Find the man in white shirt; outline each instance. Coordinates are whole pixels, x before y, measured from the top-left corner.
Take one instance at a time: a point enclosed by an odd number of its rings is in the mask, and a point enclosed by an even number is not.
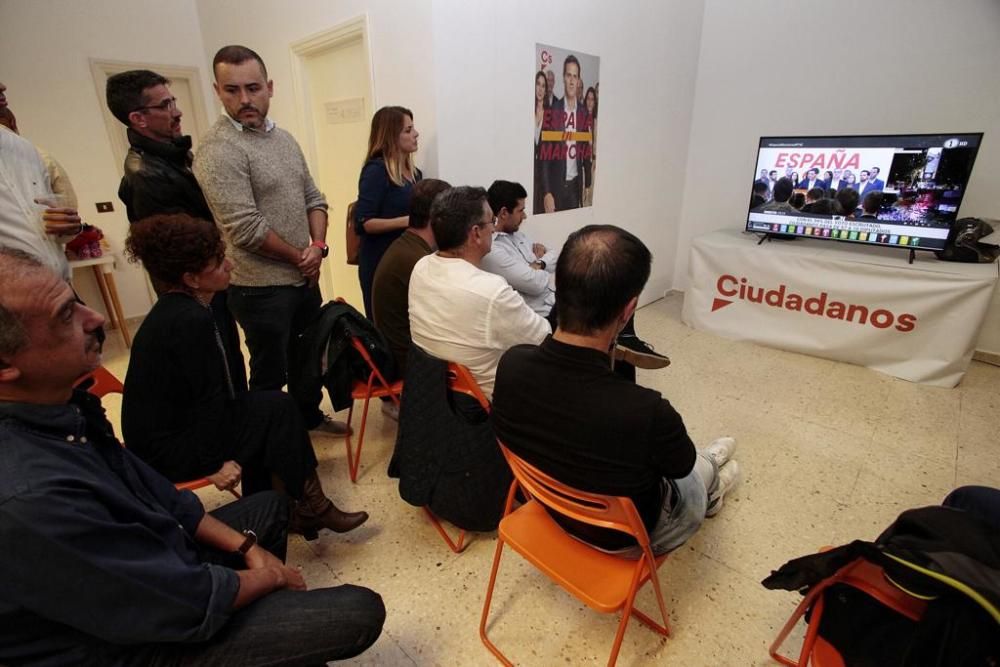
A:
[[[524,343],[539,344],[552,332],[548,322],[525,303],[524,299],[501,277],[480,269],[483,258],[491,251],[495,219],[483,188],[463,186],[449,189],[437,196],[431,210],[431,227],[440,250],[417,261],[411,276],[408,295],[411,336],[413,343],[434,357],[467,366],[487,397],[491,399],[496,369],[500,356],[512,346]]]
[[[519,228],[526,218],[525,207],[527,193],[520,183],[498,180],[491,185],[488,192],[489,203],[496,220],[496,228],[491,251],[482,260],[481,269],[502,276],[536,313],[548,319],[551,327],[555,329],[555,306],[556,298],[554,274],[559,253],[533,241]],[[671,363],[666,356],[659,354],[636,335],[633,318],[629,320],[616,343],[616,360],[645,369],[660,369]],[[621,373],[634,380],[634,369]]]
[[[0,127],[0,246],[22,250],[37,258],[64,280],[69,278],[69,269],[63,248],[65,243],[82,230],[77,210],[41,204],[35,200],[53,197],[49,175],[40,155],[33,144],[4,127]]]

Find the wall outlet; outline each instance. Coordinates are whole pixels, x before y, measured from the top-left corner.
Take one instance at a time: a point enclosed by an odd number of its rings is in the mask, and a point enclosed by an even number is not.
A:
[[[113,212],[114,208],[112,202],[108,201],[109,202],[96,202],[97,213],[104,213]]]

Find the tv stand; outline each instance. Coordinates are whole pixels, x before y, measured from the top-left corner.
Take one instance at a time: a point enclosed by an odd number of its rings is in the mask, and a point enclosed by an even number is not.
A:
[[[757,245],[763,244],[765,240],[769,242],[773,240],[786,241],[792,241],[797,240],[797,237],[793,235],[783,234],[778,234],[767,232],[762,235]]]
[[[914,262],[916,253],[915,249],[911,248],[909,252],[908,264],[913,264]]]
[[[913,382],[952,387],[960,381],[971,360],[978,332],[986,317],[1000,273],[1000,264],[942,262],[928,257],[910,264],[904,248],[803,239],[800,243],[771,243],[758,246],[758,239],[735,229],[714,231],[694,238],[691,245],[689,284],[685,293],[682,318],[687,325],[727,337],[828,359],[858,364]],[[836,410],[836,401],[825,398],[809,409]],[[782,396],[778,388],[763,389],[768,397]]]

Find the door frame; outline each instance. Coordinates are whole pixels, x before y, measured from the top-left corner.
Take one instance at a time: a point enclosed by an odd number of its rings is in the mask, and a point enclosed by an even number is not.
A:
[[[306,84],[305,59],[313,55],[355,40],[360,37],[363,61],[367,64],[368,76],[368,98],[374,108],[375,96],[374,71],[369,40],[369,23],[367,14],[362,14],[328,29],[294,42],[290,45],[292,69],[292,81],[296,112],[299,118],[304,138],[306,159],[312,173],[317,174],[318,154],[312,116],[310,92]],[[365,109],[369,116],[375,109]]]

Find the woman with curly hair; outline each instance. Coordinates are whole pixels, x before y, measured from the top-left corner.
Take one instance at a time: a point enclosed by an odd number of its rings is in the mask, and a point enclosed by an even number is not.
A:
[[[248,391],[239,340],[231,320],[220,327],[208,306],[216,293],[229,287],[230,262],[225,258],[225,245],[215,224],[182,214],[152,216],[131,225],[125,251],[133,261],[140,261],[162,289],[161,295],[136,334],[125,382],[122,416],[123,435],[130,449],[174,483],[206,476],[220,489],[231,489],[241,482],[245,495],[272,488],[285,492],[295,501],[288,528],[314,540],[321,527],[344,533],[362,524],[369,516],[363,512],[341,512],[324,493],[316,472],[317,460],[295,401],[282,391]]]

